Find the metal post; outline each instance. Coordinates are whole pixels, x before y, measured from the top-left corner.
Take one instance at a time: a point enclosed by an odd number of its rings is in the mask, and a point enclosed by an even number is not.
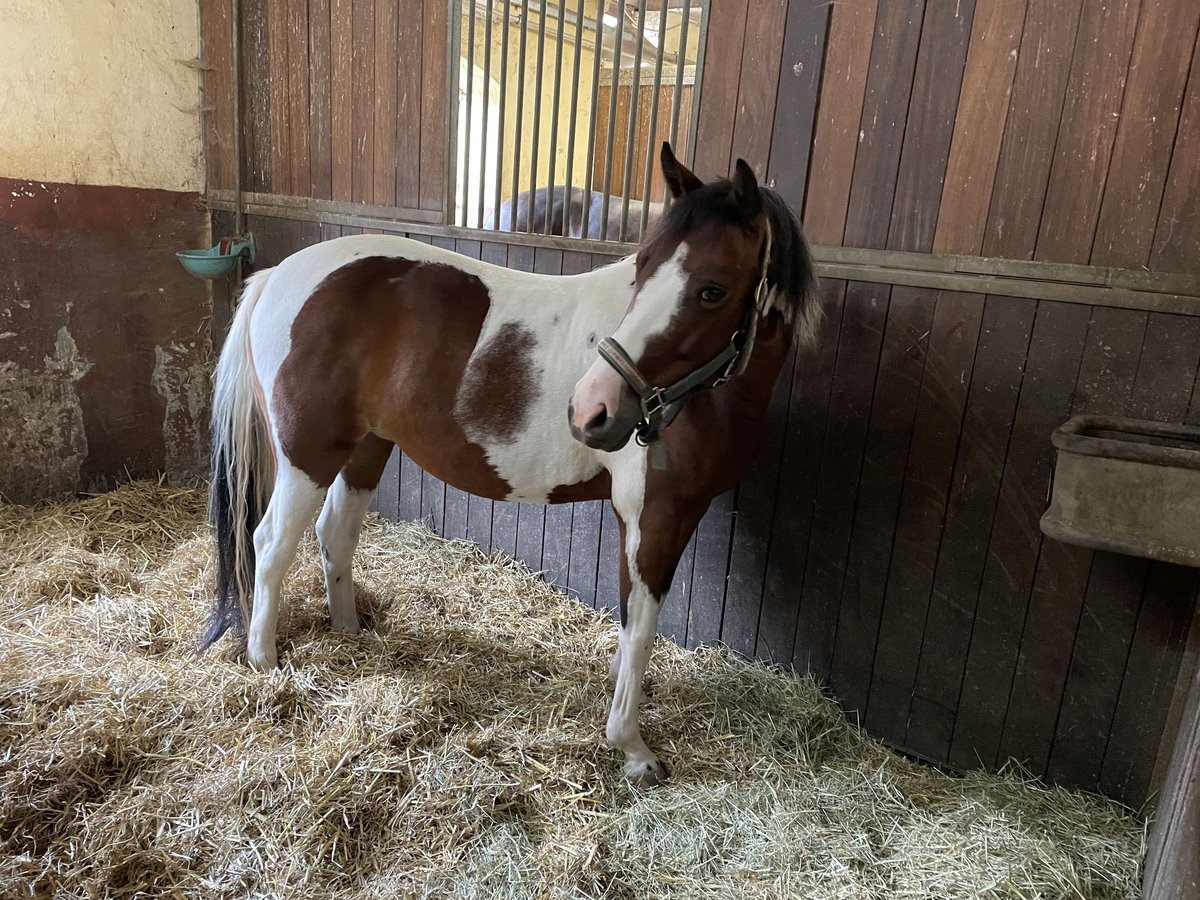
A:
[[[608,219],[610,204],[610,183],[612,174],[615,139],[615,123],[623,38],[626,6],[628,0],[620,0],[618,8],[613,61],[613,75],[610,89],[609,108],[606,137],[606,144],[600,231],[600,241],[608,240]]]

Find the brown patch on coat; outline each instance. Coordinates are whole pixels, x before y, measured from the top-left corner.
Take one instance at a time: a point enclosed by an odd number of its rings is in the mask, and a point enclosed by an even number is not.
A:
[[[329,485],[368,433],[397,444],[423,469],[472,493],[496,499],[506,498],[512,489],[487,462],[481,447],[469,440],[453,416],[454,396],[479,336],[491,300],[479,278],[449,266],[391,257],[365,257],[348,263],[326,277],[305,302],[292,324],[290,351],[277,376],[273,396],[278,431],[287,459],[320,485]]]
[[[548,496],[547,504],[555,504],[611,498],[611,475],[606,469],[601,469],[596,475],[584,481],[571,484],[559,485],[552,489]]]
[[[452,266],[388,257],[365,257],[342,266],[319,284],[297,315],[291,327],[291,349],[276,378],[272,397],[281,443],[288,460],[320,485],[329,485],[345,465],[352,486],[371,487],[377,482],[393,442],[429,474],[470,493],[490,499],[506,500],[513,489],[488,462],[475,434],[467,435],[455,404],[491,302],[487,288],[479,278]],[[483,352],[488,359],[487,396],[468,391],[472,425],[482,421],[491,434],[518,436],[536,389],[536,375],[529,364],[521,367],[530,377],[523,390],[504,365],[520,362],[532,349],[532,335],[518,326],[502,330]],[[588,481],[555,489],[552,502],[608,497],[609,479],[605,473]]]
[[[791,345],[792,331],[775,310],[759,321],[755,348],[746,370],[727,384],[689,397],[675,421],[661,433],[668,464],[664,470],[647,467],[644,505],[639,520],[640,539],[635,562],[639,576],[656,598],[662,599],[669,589],[680,556],[712,499],[733,487],[749,470],[766,438],[770,394]],[[622,590],[622,605],[627,601],[627,591]]]
[[[525,428],[529,410],[540,394],[539,379],[541,370],[535,366],[534,357],[537,342],[533,331],[515,322],[505,323],[474,357],[459,386],[454,412],[465,433],[478,442],[509,444],[515,442]]]
[[[368,434],[359,444],[341,470],[341,474],[347,485],[354,490],[374,490],[378,485],[394,446],[393,442],[379,437],[374,434]]]

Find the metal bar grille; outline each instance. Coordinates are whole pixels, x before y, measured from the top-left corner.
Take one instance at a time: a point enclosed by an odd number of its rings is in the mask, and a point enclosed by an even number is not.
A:
[[[454,196],[458,200],[450,223],[459,226],[622,242],[639,239],[666,199],[654,162],[660,142],[670,140],[681,159],[692,159],[701,62],[709,0],[450,0],[459,65],[452,66],[458,115],[462,120],[457,135]]]

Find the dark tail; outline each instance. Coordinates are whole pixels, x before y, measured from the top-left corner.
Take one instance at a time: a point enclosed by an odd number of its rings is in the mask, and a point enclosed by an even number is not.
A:
[[[265,513],[273,481],[274,463],[266,427],[257,399],[258,391],[249,348],[248,320],[266,285],[271,269],[258,272],[248,281],[218,362],[215,378],[212,418],[212,475],[210,489],[209,516],[215,535],[217,573],[212,618],[200,646],[204,650],[230,629],[243,636],[251,611],[255,566],[253,533]]]

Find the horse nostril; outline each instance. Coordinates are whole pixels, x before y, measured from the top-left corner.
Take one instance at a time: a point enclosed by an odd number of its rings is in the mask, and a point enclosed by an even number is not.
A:
[[[605,424],[607,420],[607,408],[602,405],[599,411],[585,426],[585,430],[593,431],[602,428]]]

